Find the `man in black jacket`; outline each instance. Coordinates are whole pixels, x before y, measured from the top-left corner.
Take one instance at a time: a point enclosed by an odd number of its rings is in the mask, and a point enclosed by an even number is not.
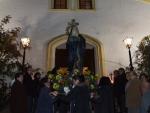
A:
[[[74,88],[73,88],[69,94],[69,96],[71,103],[71,113],[91,113],[90,98],[90,92],[87,85],[85,84],[85,80],[83,75],[76,75],[78,76],[74,76],[73,79],[73,80],[75,84]]]
[[[114,81],[115,95],[117,102],[118,108],[119,106],[120,113],[125,113],[126,112],[125,101],[125,87],[127,82],[125,70],[123,68],[119,68],[119,74],[115,79]]]

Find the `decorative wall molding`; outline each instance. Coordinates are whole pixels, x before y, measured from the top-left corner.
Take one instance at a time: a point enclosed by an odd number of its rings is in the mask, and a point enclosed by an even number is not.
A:
[[[86,43],[87,43],[93,46],[94,47],[95,55],[95,68],[96,68],[95,72],[101,76],[106,74],[104,63],[104,52],[102,43],[95,38],[91,36],[85,34],[81,34],[86,38]],[[62,44],[65,44],[67,41],[67,35],[63,34],[53,38],[53,39],[49,41],[48,45],[47,54],[47,71],[53,69],[55,65],[55,51],[58,46]]]

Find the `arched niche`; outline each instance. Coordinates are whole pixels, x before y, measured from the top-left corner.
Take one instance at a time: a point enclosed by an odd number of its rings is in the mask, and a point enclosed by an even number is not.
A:
[[[95,59],[95,72],[100,75],[100,76],[105,75],[104,60],[104,56],[102,43],[93,37],[85,34],[81,34],[85,37],[86,41],[86,45],[89,45],[94,47]],[[52,38],[52,40],[50,40],[48,44],[47,55],[47,71],[53,69],[55,66],[55,56],[56,48],[59,47],[67,42],[67,35],[63,34],[64,35],[60,35],[56,37]]]

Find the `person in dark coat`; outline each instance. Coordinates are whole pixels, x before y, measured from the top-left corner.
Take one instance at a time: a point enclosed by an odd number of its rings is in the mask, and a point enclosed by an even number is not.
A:
[[[68,98],[64,91],[64,89],[62,86],[59,91],[59,96],[57,96],[57,100],[56,98],[54,104],[53,102],[54,109],[54,113],[68,113],[70,107],[70,103]],[[52,70],[53,71],[49,71],[48,73],[53,74],[55,77],[57,74],[57,70],[61,68],[59,66],[55,66]],[[55,90],[53,88],[50,89]],[[52,82],[51,87],[53,84]]]
[[[36,107],[37,105],[37,101],[39,96],[40,90],[42,86],[42,84],[40,80],[41,76],[42,75],[38,72],[37,71],[34,75],[33,86],[34,84],[33,88],[33,92],[34,96],[33,94],[34,101],[34,105],[33,109],[34,107],[33,111],[35,112]]]
[[[33,92],[34,88],[34,87],[32,75],[33,74],[32,71],[32,67],[30,66],[28,67],[27,67],[25,72],[24,77],[23,83],[25,87],[27,94],[28,109],[28,113],[33,113],[33,111],[34,105],[33,107],[34,103],[34,90]]]
[[[55,97],[51,95],[55,95],[56,96],[57,95],[56,92],[51,92],[50,89],[50,79],[49,81],[48,77],[44,77],[42,80],[42,81],[44,85],[45,86],[41,89],[40,94],[38,100],[36,111],[36,113],[53,113],[53,97]]]
[[[58,112],[61,113],[68,113],[70,108],[70,102],[67,95],[63,94],[62,94],[57,97],[57,98]]]
[[[71,113],[91,113],[90,98],[90,92],[87,85],[85,84],[85,80],[83,75],[81,75],[73,77],[74,83],[75,81],[75,85],[74,87],[70,92],[68,95],[70,99],[71,105],[71,110],[70,108]]]
[[[15,76],[15,81],[13,85],[12,86],[11,90],[10,103],[10,109],[11,113],[27,113],[27,97],[23,84],[23,74],[21,73],[17,73]]]
[[[125,101],[125,88],[126,84],[128,81],[126,77],[126,74],[124,68],[119,68],[119,75],[114,78],[114,86],[116,99],[118,107],[119,107],[120,113],[125,113],[126,112]]]
[[[114,113],[114,109],[113,98],[113,93],[110,80],[108,77],[102,77],[100,80],[98,90],[97,88],[97,93],[95,97],[93,97],[93,100],[92,98],[94,105],[94,109],[95,113]]]
[[[143,73],[142,86],[142,90],[143,88],[142,92],[143,90],[142,95],[141,108],[141,112],[139,113],[150,113],[150,77],[148,75],[144,74]]]

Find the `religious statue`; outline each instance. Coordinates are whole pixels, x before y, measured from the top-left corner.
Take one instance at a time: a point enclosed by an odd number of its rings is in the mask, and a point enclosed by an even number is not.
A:
[[[77,26],[80,24],[76,22],[75,19],[72,19],[72,21],[68,23],[68,25],[66,29],[66,32],[68,36],[68,41],[67,39],[66,47],[68,50],[69,57],[68,62],[69,60],[68,65],[69,75],[72,75],[74,70],[77,69],[79,70],[79,73],[81,73],[83,68],[83,62],[85,50],[86,43],[84,37],[80,34]]]

